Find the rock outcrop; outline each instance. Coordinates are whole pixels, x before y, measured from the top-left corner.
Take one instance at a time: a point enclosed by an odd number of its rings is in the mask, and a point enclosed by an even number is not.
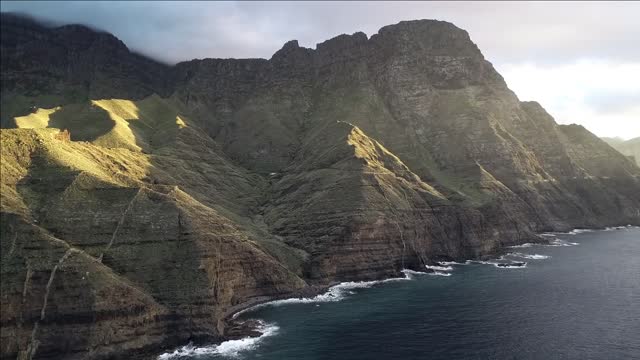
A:
[[[449,23],[429,20],[404,22],[383,28],[369,39],[364,33],[339,36],[307,50],[291,40],[270,59],[197,59],[169,67],[132,53],[115,37],[80,26],[47,27],[20,17],[2,15],[2,289],[0,318],[2,357],[26,359],[81,358],[131,358],[155,353],[186,341],[213,341],[238,334],[224,321],[232,311],[265,299],[309,292],[337,281],[374,279],[398,275],[403,268],[419,270],[438,261],[490,256],[505,246],[539,240],[536,232],[640,223],[640,168],[582,127],[558,125],[538,103],[520,102],[465,32]]]

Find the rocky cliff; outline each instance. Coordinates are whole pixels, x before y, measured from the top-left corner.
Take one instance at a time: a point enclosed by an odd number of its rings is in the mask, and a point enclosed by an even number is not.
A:
[[[3,358],[131,358],[189,341],[216,341],[228,334],[227,315],[247,304],[270,298],[299,294],[337,281],[374,279],[398,275],[403,268],[420,270],[435,261],[490,256],[505,246],[536,240],[538,232],[640,223],[640,167],[579,125],[560,126],[538,103],[520,102],[464,31],[449,23],[429,20],[405,22],[383,28],[370,38],[362,33],[342,35],[307,50],[291,40],[270,59],[197,59],[170,67],[133,54],[115,37],[80,26],[48,27],[19,17],[3,15],[2,28],[2,309],[0,319]]]

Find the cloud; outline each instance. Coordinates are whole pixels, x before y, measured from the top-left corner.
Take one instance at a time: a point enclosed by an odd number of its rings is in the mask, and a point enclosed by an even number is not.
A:
[[[585,99],[585,103],[589,104],[594,110],[596,112],[600,114],[609,114],[619,112],[624,112],[629,111],[640,106],[640,90],[625,92],[617,90],[613,91],[596,91],[586,94]],[[640,118],[638,118],[638,122],[640,123]]]
[[[497,67],[505,78],[510,88],[516,92],[521,100],[535,100],[540,102],[559,123],[580,123],[598,136],[619,136],[627,139],[640,135],[640,73],[640,63],[620,63],[608,61],[593,61],[581,60],[573,63],[542,66],[530,63],[522,64],[508,64]]]
[[[640,47],[634,45],[640,34],[640,27],[636,19],[640,9],[640,3],[588,3],[465,2],[276,2],[130,2],[11,2],[3,1],[3,11],[20,11],[65,23],[78,22],[90,24],[115,34],[131,47],[144,53],[172,62],[205,57],[258,57],[269,58],[286,40],[297,39],[302,44],[309,47],[339,34],[360,31],[372,35],[382,26],[409,19],[428,18],[450,21],[467,30],[491,61],[506,63],[522,61],[550,62],[554,63],[568,61],[580,57],[587,58],[607,57],[615,60],[640,61]]]
[[[314,48],[316,44],[340,34],[363,31],[369,35],[376,33],[380,27],[400,21],[425,18],[449,21],[468,31],[487,59],[496,65],[512,88],[524,99],[538,100],[561,122],[579,122],[600,135],[609,134],[615,129],[640,135],[640,120],[637,113],[637,68],[640,64],[640,47],[636,44],[640,35],[640,23],[636,20],[640,11],[640,2],[367,2],[143,2],[125,1],[103,2],[53,2],[49,1],[23,2],[2,1],[2,11],[19,11],[61,23],[83,23],[113,33],[132,49],[169,63],[205,57],[268,58],[287,41],[295,39],[303,46]]]
[[[257,34],[261,32],[266,35],[270,32],[260,28],[260,21],[256,22],[238,14],[236,4],[226,2],[214,3],[170,2],[73,2],[2,2],[3,11],[23,12],[37,17],[54,20],[60,24],[73,23],[81,23],[110,32],[125,42],[129,48],[163,61],[173,63],[194,58],[217,57],[256,57],[268,53],[279,44],[269,42],[269,37],[264,37],[262,42],[257,41]]]

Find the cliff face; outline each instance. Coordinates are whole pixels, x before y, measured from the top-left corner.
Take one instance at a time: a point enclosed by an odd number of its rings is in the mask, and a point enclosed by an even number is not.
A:
[[[398,275],[403,268],[421,269],[433,261],[487,256],[504,246],[537,240],[536,232],[640,223],[640,168],[579,125],[559,126],[538,103],[520,102],[463,30],[443,21],[413,21],[385,27],[370,38],[362,33],[339,36],[308,50],[291,41],[269,59],[199,59],[167,67],[134,54],[112,36],[77,26],[49,28],[15,17],[2,17],[2,120],[2,139],[2,356],[26,358],[94,358],[127,356],[183,342],[221,339],[226,329],[225,316],[246,302],[299,293],[314,285]]]
[[[207,60],[177,64],[174,96],[202,118],[207,117],[206,128],[229,156],[244,167],[259,172],[289,173],[300,157],[300,149],[318,144],[308,136],[339,121],[351,123],[394,154],[422,181],[442,194],[447,207],[464,209],[463,214],[481,214],[482,225],[471,227],[492,229],[494,237],[509,241],[529,237],[532,233],[554,229],[601,226],[606,223],[637,221],[637,182],[638,168],[582,128],[558,126],[538,103],[521,103],[464,32],[449,23],[433,21],[416,21],[385,27],[369,39],[364,34],[342,35],[318,45],[316,50],[300,48],[295,41],[289,42],[269,60]],[[400,239],[401,230],[382,222],[380,237]],[[415,232],[414,217],[402,217],[410,233]],[[373,197],[365,196],[371,203],[362,206],[366,209],[380,206]],[[418,205],[394,203],[405,211]],[[313,213],[308,216],[318,222],[324,215]],[[339,209],[341,203],[331,200],[332,207]],[[333,186],[333,191],[344,192],[348,189]],[[467,247],[469,257],[476,247]],[[418,232],[415,237],[423,239],[427,236]],[[459,237],[447,242],[458,243]],[[588,198],[598,198],[593,204]],[[327,189],[320,192],[327,197]]]

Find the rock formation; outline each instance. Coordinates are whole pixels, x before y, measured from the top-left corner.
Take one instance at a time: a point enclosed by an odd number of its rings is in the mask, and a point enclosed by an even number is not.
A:
[[[270,59],[203,59],[167,66],[134,54],[113,36],[80,26],[48,27],[14,15],[2,15],[2,225],[1,357],[35,359],[135,358],[190,341],[216,341],[226,336],[227,315],[251,303],[305,292],[342,280],[366,280],[398,275],[403,268],[419,270],[438,261],[484,257],[495,253],[505,246],[538,240],[536,232],[640,223],[640,167],[579,125],[558,125],[538,103],[520,102],[464,31],[449,23],[429,20],[404,22],[383,28],[369,39],[364,33],[341,35],[307,50],[291,40]]]

